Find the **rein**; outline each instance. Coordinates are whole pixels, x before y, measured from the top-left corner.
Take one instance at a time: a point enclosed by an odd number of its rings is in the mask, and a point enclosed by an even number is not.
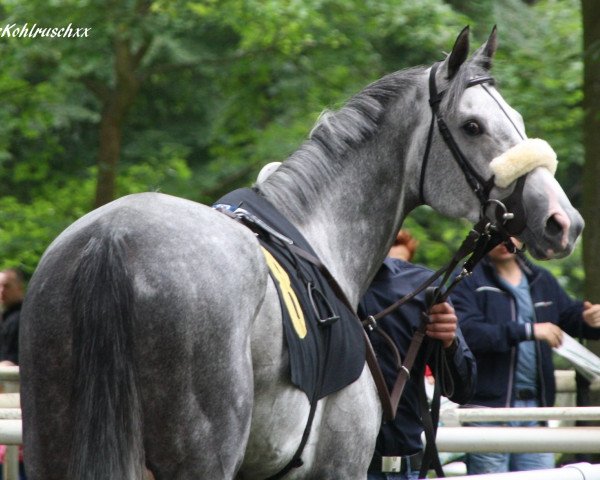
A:
[[[504,241],[510,241],[506,234],[483,218],[476,224],[448,263],[433,274],[413,291],[377,314],[368,316],[362,323],[365,328],[382,336],[396,357],[399,365],[398,373],[391,392],[388,389],[379,365],[372,355],[366,359],[376,384],[383,411],[384,420],[391,421],[395,418],[398,405],[425,337],[429,318],[427,313],[434,304],[445,301],[456,286],[464,278],[470,275],[478,262],[493,248]],[[429,345],[425,355],[425,364],[431,358],[438,366],[433,399],[430,410],[423,381],[417,382],[420,410],[426,442],[419,478],[424,478],[431,464],[439,478],[444,476],[436,445],[436,439],[442,384],[447,385],[444,373],[447,369],[446,358],[439,341]],[[421,314],[420,323],[411,340],[403,362],[398,361],[400,355],[393,341],[383,330],[377,329],[377,321],[408,302],[424,290],[426,308]],[[448,286],[444,287],[461,260],[469,257],[464,263],[460,272]],[[440,286],[430,286],[443,275]],[[422,377],[424,372],[415,372]],[[366,345],[372,349],[370,341]],[[451,382],[450,391],[454,388]]]
[[[448,263],[436,271],[413,291],[398,300],[383,310],[362,320],[363,326],[367,329],[382,335],[389,345],[391,341],[385,332],[378,330],[378,320],[388,315],[408,302],[426,289],[426,300],[427,310],[432,306],[447,299],[451,292],[462,279],[471,274],[474,267],[491,249],[506,240],[505,236],[484,219],[476,224]],[[424,338],[428,320],[428,316],[424,314],[419,327],[413,336],[403,363],[399,367],[398,375],[390,394],[384,381],[381,385],[376,381],[381,401],[385,419],[389,421],[395,417],[397,407],[422,342]],[[443,286],[447,283],[452,273],[463,258],[470,256],[464,263],[460,273],[444,291]],[[439,288],[430,286],[443,275]],[[396,348],[392,342],[395,357],[400,358]]]

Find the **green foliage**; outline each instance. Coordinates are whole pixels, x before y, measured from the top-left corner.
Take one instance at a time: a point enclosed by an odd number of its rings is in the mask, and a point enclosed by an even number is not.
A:
[[[41,1],[1,0],[0,12],[7,23],[91,27],[91,37],[75,39],[0,38],[3,67],[0,73],[0,213],[0,255],[6,264],[20,264],[32,272],[42,251],[63,228],[90,209],[94,195],[100,117],[99,86],[110,89],[116,84],[114,38],[126,39],[134,50],[148,43],[140,70],[141,88],[131,112],[124,120],[118,187],[119,196],[143,190],[157,190],[207,203],[229,190],[250,183],[264,163],[283,159],[298,147],[323,109],[337,107],[368,83],[393,70],[440,59],[463,26],[470,23],[478,43],[484,41],[493,24],[498,23],[500,42],[495,71],[506,99],[524,114],[530,136],[547,138],[562,158],[558,176],[577,201],[582,148],[580,137],[581,66],[579,5],[576,0],[541,0],[531,7],[519,0],[478,0],[470,2],[431,0],[175,0],[93,2],[86,0]],[[440,217],[425,206],[414,211],[405,224],[422,242],[416,260],[432,267],[443,265],[468,231],[468,224]],[[577,290],[581,277],[578,256],[552,267]]]
[[[501,47],[498,52],[495,68],[503,94],[523,116],[526,123],[528,136],[544,138],[551,144],[558,154],[559,162],[557,177],[576,206],[581,206],[580,180],[583,155],[581,125],[583,114],[581,106],[582,94],[581,10],[579,0],[541,0],[532,7],[527,7],[519,0],[504,0],[496,4],[496,16],[502,27]]]
[[[437,269],[449,262],[453,254],[457,250],[469,231],[471,224],[465,220],[454,220],[442,216],[427,206],[422,206],[412,212],[403,225],[419,242],[419,246],[413,260],[430,268]]]

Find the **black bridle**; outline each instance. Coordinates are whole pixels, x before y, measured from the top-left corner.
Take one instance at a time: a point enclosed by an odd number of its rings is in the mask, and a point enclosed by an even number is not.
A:
[[[432,111],[432,115],[424,154],[421,169],[419,185],[419,195],[421,203],[425,203],[424,198],[424,182],[434,131],[434,126],[437,122],[439,132],[464,176],[469,186],[480,202],[482,219],[487,216],[495,228],[505,233],[507,237],[517,235],[522,232],[525,227],[525,213],[522,206],[522,196],[525,180],[525,175],[518,179],[513,192],[502,200],[490,199],[489,194],[494,185],[494,175],[486,180],[478,173],[464,155],[459,147],[439,110],[439,106],[446,91],[438,92],[436,81],[436,73],[441,63],[437,63],[432,66],[429,76],[429,103]],[[525,138],[501,104],[485,85],[494,83],[493,77],[485,75],[470,79],[467,83],[466,88],[480,85],[494,101],[510,122],[521,139]]]

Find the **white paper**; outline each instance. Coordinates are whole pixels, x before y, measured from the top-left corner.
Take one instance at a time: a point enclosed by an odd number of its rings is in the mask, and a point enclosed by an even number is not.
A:
[[[600,381],[600,358],[563,331],[563,338],[562,345],[554,349],[554,351],[572,363],[576,370],[580,372],[583,376],[591,382],[595,382]]]

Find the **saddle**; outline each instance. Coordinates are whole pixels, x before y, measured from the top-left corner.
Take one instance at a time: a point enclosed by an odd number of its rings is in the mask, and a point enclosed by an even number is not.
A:
[[[306,393],[311,404],[343,388],[358,379],[364,367],[366,354],[363,328],[356,314],[346,302],[342,292],[336,290],[324,273],[325,269],[312,248],[296,228],[256,189],[242,188],[226,194],[214,204],[214,208],[238,220],[255,233],[259,242],[272,278],[277,289],[282,309],[283,325],[290,360],[290,378],[293,384]]]

